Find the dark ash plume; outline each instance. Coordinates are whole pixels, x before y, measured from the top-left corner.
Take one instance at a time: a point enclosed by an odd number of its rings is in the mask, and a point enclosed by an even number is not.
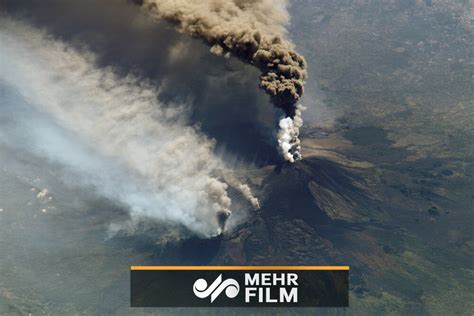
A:
[[[134,0],[152,13],[155,17],[166,20],[179,25],[180,29],[194,37],[202,39],[211,46],[211,52],[228,58],[231,54],[261,69],[260,85],[271,97],[273,103],[285,111],[287,118],[293,119],[298,115],[297,103],[302,95],[307,74],[306,69],[306,63],[303,57],[295,51],[293,45],[285,38],[286,32],[284,27],[288,21],[288,15],[285,9],[286,0],[234,0],[230,1],[190,0]],[[291,139],[279,140],[280,147],[285,158],[290,161],[300,158],[298,134],[300,123],[292,124],[291,128],[296,130],[292,135]]]

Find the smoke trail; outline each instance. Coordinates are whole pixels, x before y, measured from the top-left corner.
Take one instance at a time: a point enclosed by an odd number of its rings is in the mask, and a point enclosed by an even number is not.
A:
[[[258,200],[253,194],[249,186],[240,182],[233,174],[224,172],[223,175],[225,182],[240,192],[245,199],[251,204],[255,211],[260,209],[260,205]]]
[[[291,162],[301,158],[299,150],[298,130],[302,123],[301,114],[298,110],[296,105],[304,90],[304,82],[307,76],[305,59],[295,51],[292,44],[285,38],[286,32],[284,25],[288,23],[288,15],[285,9],[286,0],[236,0],[226,1],[204,0],[133,0],[150,11],[154,16],[178,24],[181,30],[195,37],[201,38],[211,46],[211,52],[227,57],[231,54],[261,69],[260,85],[271,97],[274,104],[284,110],[287,117],[280,122],[280,126],[288,127],[293,130],[290,136],[292,140],[279,138],[279,143],[285,159]],[[288,132],[279,132],[279,136],[289,136]]]
[[[130,207],[132,218],[148,218],[180,223],[197,233],[209,236],[221,232],[230,213],[231,200],[227,195],[227,184],[213,176],[225,168],[213,153],[214,142],[208,139],[195,128],[186,126],[186,105],[164,106],[158,100],[161,90],[133,76],[118,77],[112,69],[97,68],[94,55],[86,50],[79,51],[61,42],[50,39],[44,34],[24,24],[0,17],[0,48],[2,69],[0,81],[5,83],[38,111],[45,113],[55,124],[32,121],[27,124],[36,143],[26,149],[36,154],[65,165],[73,171],[75,183],[81,182],[92,185],[107,197],[118,200]],[[80,141],[71,144],[70,132]]]

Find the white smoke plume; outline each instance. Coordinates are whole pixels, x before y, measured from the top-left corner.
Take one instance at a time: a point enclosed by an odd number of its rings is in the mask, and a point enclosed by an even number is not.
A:
[[[299,150],[298,130],[302,123],[301,113],[297,113],[297,103],[303,93],[305,80],[307,76],[306,63],[303,57],[296,52],[291,42],[287,39],[285,27],[289,20],[289,16],[286,9],[287,1],[282,0],[139,0],[134,0],[152,13],[155,17],[176,23],[182,31],[203,40],[211,46],[210,51],[228,58],[231,54],[246,62],[256,66],[261,70],[260,85],[271,97],[273,103],[284,110],[288,119],[284,119],[280,123],[284,128],[292,130],[290,134],[286,131],[280,131],[279,136],[291,137],[291,140],[279,138],[280,147],[283,151],[284,158],[291,162],[301,158]]]
[[[71,183],[91,185],[107,198],[119,201],[129,207],[132,219],[151,219],[179,223],[198,234],[209,236],[220,233],[224,227],[225,220],[230,214],[231,201],[227,194],[227,184],[217,179],[215,175],[225,168],[213,152],[214,141],[208,139],[196,128],[187,126],[186,115],[186,105],[164,105],[159,101],[160,89],[134,76],[119,77],[112,69],[101,69],[96,66],[95,56],[86,49],[78,50],[62,42],[49,38],[46,34],[20,22],[0,16],[0,43],[1,67],[0,82],[10,87],[37,111],[49,118],[53,124],[30,122],[28,128],[35,142],[26,149],[39,156],[64,165],[72,171]],[[249,195],[248,187],[242,185],[241,193]],[[0,137],[1,142],[9,137]]]
[[[301,127],[303,123],[301,115],[303,110],[306,109],[301,105],[297,105],[295,112],[295,116],[292,118],[288,117],[284,118],[279,121],[278,143],[281,152],[286,161],[293,162],[302,159],[300,151],[301,150],[300,146],[299,133]]]

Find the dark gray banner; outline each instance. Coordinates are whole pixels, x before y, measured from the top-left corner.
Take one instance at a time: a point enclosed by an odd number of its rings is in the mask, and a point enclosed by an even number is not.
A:
[[[132,267],[131,274],[131,307],[137,307],[344,307],[348,307],[349,277],[349,267],[315,267]]]

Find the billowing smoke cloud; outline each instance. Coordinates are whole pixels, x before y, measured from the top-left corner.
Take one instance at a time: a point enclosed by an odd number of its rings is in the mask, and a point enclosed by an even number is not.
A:
[[[197,233],[209,236],[220,232],[230,212],[231,201],[227,194],[227,184],[217,178],[225,168],[220,160],[213,154],[214,142],[203,135],[197,128],[188,126],[186,114],[188,109],[186,104],[165,105],[158,100],[162,89],[138,77],[130,75],[123,77],[116,74],[113,68],[97,68],[96,56],[86,49],[79,50],[59,41],[49,38],[46,34],[19,22],[0,16],[0,50],[2,61],[1,83],[20,97],[26,104],[46,118],[25,123],[27,131],[34,140],[33,144],[10,141],[8,135],[0,139],[66,166],[70,169],[74,183],[91,185],[103,195],[121,202],[130,208],[132,218],[145,218],[180,223]],[[245,195],[248,188],[244,185],[242,191]],[[9,119],[7,110],[5,119]]]
[[[216,152],[224,157],[224,161],[232,166],[255,164],[260,166],[270,163],[275,163],[279,161],[275,129],[277,118],[269,96],[261,91],[257,84],[260,73],[258,69],[236,58],[226,59],[209,52],[209,48],[202,40],[190,38],[188,34],[180,33],[174,25],[163,20],[158,22],[146,10],[125,0],[49,0],[45,2],[24,0],[0,0],[0,11],[5,12],[11,17],[27,22],[37,28],[44,29],[53,37],[78,48],[85,46],[97,56],[97,64],[101,67],[113,67],[121,75],[132,73],[149,80],[156,86],[160,86],[160,100],[167,105],[171,103],[187,103],[190,107],[189,124],[199,124],[202,132],[216,141]]]
[[[302,123],[301,114],[296,105],[303,92],[304,82],[306,78],[306,63],[303,57],[296,52],[293,46],[285,37],[286,33],[285,26],[288,22],[288,15],[285,9],[286,1],[282,0],[238,0],[226,1],[204,0],[135,0],[157,17],[178,24],[181,30],[195,37],[202,39],[211,46],[211,52],[229,57],[231,54],[261,69],[260,85],[271,97],[274,104],[284,110],[287,117],[280,122],[279,144],[285,159],[291,161],[301,158],[299,150],[298,130]]]

